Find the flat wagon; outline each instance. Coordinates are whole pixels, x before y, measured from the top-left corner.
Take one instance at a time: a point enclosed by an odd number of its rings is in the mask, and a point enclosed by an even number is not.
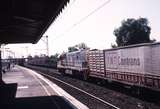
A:
[[[126,84],[134,86],[146,87],[151,89],[158,90],[160,89],[160,43],[147,43],[145,44],[141,44],[123,47],[121,47],[113,49],[102,50],[88,51],[88,56],[89,76],[106,79],[111,81],[115,81]]]

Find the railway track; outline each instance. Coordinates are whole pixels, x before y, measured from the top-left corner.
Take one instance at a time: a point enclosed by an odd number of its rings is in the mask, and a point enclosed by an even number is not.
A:
[[[74,89],[76,89],[76,90],[81,92],[84,93],[84,94],[89,96],[102,103],[110,107],[110,108],[117,109],[121,109],[119,107],[115,106],[115,105],[108,102],[104,100],[89,93],[81,89],[66,82],[54,77],[47,74],[42,73],[38,72],[41,74],[49,78],[53,79],[66,85]]]
[[[57,71],[58,70],[39,67],[30,66],[30,68],[31,68],[37,71],[41,74],[49,79],[62,88],[71,95],[86,105],[91,109],[115,109],[114,106],[121,109],[159,109],[160,107],[159,102],[158,104],[154,102],[149,102],[144,99],[140,99],[136,97],[126,94],[125,90],[119,91],[121,86],[119,87],[113,85],[115,84],[106,83],[108,84],[97,84],[94,79],[94,78],[88,81],[84,81],[76,77],[67,75],[65,76],[62,75]],[[114,105],[113,107],[108,104]],[[94,98],[100,98],[99,100]],[[72,86],[75,87],[77,88],[72,88]],[[81,91],[77,90],[79,89],[83,91]],[[87,92],[86,94],[82,92]],[[93,95],[94,97],[91,96]],[[103,103],[106,102],[108,103]],[[113,87],[115,88],[112,88]]]

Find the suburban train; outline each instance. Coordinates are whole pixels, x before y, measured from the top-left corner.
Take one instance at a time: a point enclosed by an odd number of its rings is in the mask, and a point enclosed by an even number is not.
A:
[[[144,44],[139,44],[121,47],[114,48],[112,49],[100,50],[94,49],[96,50],[81,50],[73,52],[65,53],[60,56],[57,64],[57,68],[61,73],[66,74],[81,74],[86,81],[88,77],[93,77],[103,79],[110,81],[113,81],[127,85],[132,86],[148,88],[154,90],[160,90],[160,43],[142,43]]]

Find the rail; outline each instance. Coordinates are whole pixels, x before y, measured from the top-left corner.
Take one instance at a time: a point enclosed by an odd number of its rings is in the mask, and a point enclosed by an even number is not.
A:
[[[91,94],[83,90],[72,85],[61,80],[47,74],[42,73],[38,72],[41,74],[48,77],[60,82],[64,84],[77,90],[84,93],[85,94],[103,103],[114,108],[115,109],[120,109],[120,108],[106,101]]]

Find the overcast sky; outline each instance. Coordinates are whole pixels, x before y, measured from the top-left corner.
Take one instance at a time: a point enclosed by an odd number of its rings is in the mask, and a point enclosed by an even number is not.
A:
[[[132,18],[136,18],[143,17],[148,18],[149,22],[149,26],[151,26],[151,39],[155,39],[160,42],[160,13],[159,15],[160,7],[160,0],[112,0],[107,4],[106,4],[91,15],[85,19],[84,18],[84,17],[89,15],[94,10],[101,6],[108,1],[106,0],[71,0],[70,4],[66,7],[56,20],[50,27],[46,32],[44,35],[48,35],[49,37],[49,51],[50,55],[57,53],[60,53],[67,50],[68,47],[83,42],[87,44],[90,48],[105,49],[109,48],[111,47],[111,43],[115,44],[115,37],[113,34],[114,29],[120,26],[121,22],[123,19]],[[16,56],[20,56],[24,55],[25,56],[29,54],[33,55],[37,54],[44,54],[46,53],[44,41],[40,40],[36,45],[29,44],[17,45],[8,45],[4,47],[9,48],[11,48],[12,51],[16,51]]]

